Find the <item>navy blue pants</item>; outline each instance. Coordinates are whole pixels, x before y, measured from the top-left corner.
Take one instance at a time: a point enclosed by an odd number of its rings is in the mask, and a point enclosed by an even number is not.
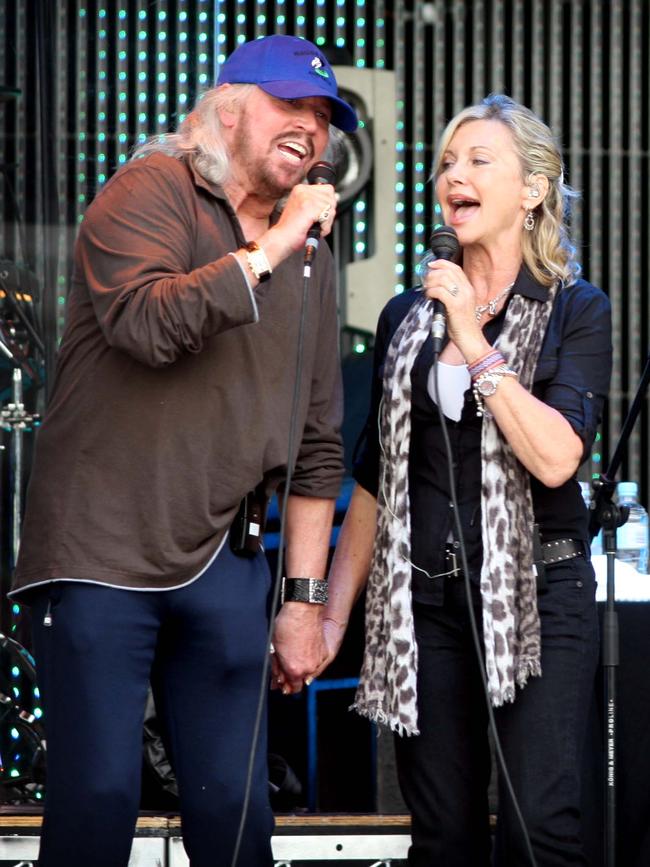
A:
[[[47,744],[47,784],[39,867],[69,867],[74,864],[96,867],[127,867],[140,801],[144,708],[150,682],[179,789],[183,839],[192,867],[229,867],[240,820],[248,761],[266,646],[270,574],[263,554],[251,560],[234,556],[226,543],[213,564],[200,578],[183,588],[158,592],[136,592],[77,582],[56,582],[39,591],[33,603],[33,631],[38,683],[42,693]],[[270,866],[273,819],[269,802],[265,717],[257,748],[251,799],[238,865]],[[53,625],[42,625],[49,604]]]
[[[483,867],[491,863],[487,792],[491,766],[484,695],[470,629],[463,582],[447,579],[444,606],[414,605],[415,623],[419,654],[418,689],[419,737],[395,737],[398,772],[403,795],[412,815],[413,842],[408,862],[411,867],[432,867],[435,863],[449,867]],[[583,746],[598,657],[598,630],[593,569],[588,561],[578,558],[547,570],[548,590],[537,597],[542,629],[542,678],[531,678],[523,690],[518,690],[515,702],[495,710],[497,726],[511,780],[528,831],[538,867],[566,867],[586,864],[581,837],[580,786]],[[498,817],[494,862],[499,867],[526,867],[529,863],[521,829],[504,785],[500,779]],[[480,604],[477,598],[475,608],[480,632]]]

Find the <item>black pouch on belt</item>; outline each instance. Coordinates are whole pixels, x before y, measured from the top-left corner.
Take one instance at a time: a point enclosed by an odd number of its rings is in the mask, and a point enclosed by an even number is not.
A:
[[[260,484],[255,490],[248,493],[242,500],[230,530],[229,537],[230,547],[234,554],[245,557],[253,557],[263,549],[263,537],[268,501]]]

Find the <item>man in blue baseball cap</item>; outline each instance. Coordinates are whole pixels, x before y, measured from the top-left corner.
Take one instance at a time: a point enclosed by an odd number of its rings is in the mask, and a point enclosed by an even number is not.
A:
[[[237,844],[267,642],[270,575],[263,549],[260,514],[276,489],[287,501],[284,602],[274,622],[273,684],[286,693],[297,693],[326,659],[322,613],[327,594],[324,580],[334,507],[344,469],[340,428],[342,411],[334,264],[328,245],[320,243],[308,270],[304,265],[307,234],[317,222],[324,237],[331,231],[337,203],[333,183],[301,183],[328,146],[330,123],[350,132],[357,125],[354,111],[338,95],[335,77],[322,52],[309,42],[289,36],[272,36],[240,46],[222,67],[217,85],[202,96],[176,132],[147,141],[95,197],[80,226],[58,368],[47,414],[38,435],[12,596],[32,606],[34,650],[45,711],[48,775],[39,864],[43,867],[127,867],[139,805],[143,715],[149,682],[179,787],[183,838],[192,867],[230,867]],[[265,722],[262,718],[238,867],[268,867],[272,862]],[[307,309],[300,325],[305,271],[311,272]],[[295,367],[301,328],[304,356],[299,381]],[[291,459],[288,433],[298,431]]]
[[[331,123],[345,132],[353,132],[357,126],[356,112],[339,96],[335,75],[324,54],[312,43],[298,37],[283,35],[273,35],[242,44],[234,51],[220,69],[217,83],[248,83],[255,84],[270,95],[283,99],[324,96],[330,101],[332,110]]]

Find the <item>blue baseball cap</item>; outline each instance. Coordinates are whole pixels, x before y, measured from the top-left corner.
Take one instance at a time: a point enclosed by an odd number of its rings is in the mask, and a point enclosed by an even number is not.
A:
[[[272,35],[241,44],[227,59],[220,69],[217,84],[230,83],[254,83],[270,95],[283,99],[314,97],[327,97],[332,105],[331,123],[346,133],[356,131],[358,122],[355,110],[338,96],[338,88],[334,73],[327,59],[313,43],[298,37],[286,35]]]

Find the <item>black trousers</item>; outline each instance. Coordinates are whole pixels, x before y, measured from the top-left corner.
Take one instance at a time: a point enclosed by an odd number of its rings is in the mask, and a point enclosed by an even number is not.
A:
[[[412,816],[412,843],[408,862],[411,867],[483,867],[491,862],[487,794],[491,764],[486,703],[471,633],[463,580],[447,579],[443,606],[414,604],[415,626],[419,654],[418,693],[419,737],[396,737],[396,755],[400,786]],[[581,838],[580,785],[583,745],[598,656],[598,633],[594,574],[590,563],[580,557],[547,570],[548,589],[538,597],[542,636],[542,676],[530,679],[524,690],[518,690],[515,702],[495,710],[497,727],[513,788],[526,825],[538,867],[586,865]],[[494,862],[499,867],[526,867],[530,862],[521,828],[504,782],[500,778],[498,817]],[[474,607],[481,635],[480,599],[475,591]]]
[[[139,808],[144,708],[151,681],[166,746],[178,781],[183,841],[192,867],[230,867],[240,820],[263,665],[267,650],[269,570],[263,553],[253,559],[237,558],[226,543],[210,567],[194,582],[173,590],[138,592],[79,582],[59,582],[43,588],[33,604],[34,643],[38,681],[43,697],[47,743],[47,785],[39,867],[127,867]],[[265,718],[255,756],[251,797],[238,865],[272,866],[271,843],[273,820],[269,802]],[[52,617],[51,627],[43,624],[48,606]]]

